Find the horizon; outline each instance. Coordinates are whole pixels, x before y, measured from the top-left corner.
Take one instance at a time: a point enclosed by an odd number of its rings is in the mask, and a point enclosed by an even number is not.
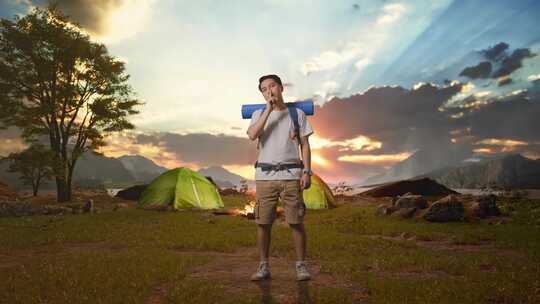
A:
[[[351,1],[335,3],[302,1],[293,3],[275,0],[258,2],[236,1],[225,3],[206,1],[191,3],[151,0],[125,1],[97,1],[90,5],[77,1],[58,1],[60,8],[83,26],[93,40],[103,42],[111,55],[125,62],[132,86],[138,98],[147,103],[138,109],[142,112],[129,118],[137,129],[113,134],[106,139],[108,145],[98,151],[115,158],[125,154],[141,155],[166,168],[187,167],[198,170],[215,164],[252,181],[257,145],[245,135],[249,121],[240,119],[241,104],[265,102],[257,89],[258,76],[277,73],[284,80],[284,101],[315,99],[315,115],[308,117],[315,132],[311,139],[313,171],[332,184],[342,181],[354,184],[398,168],[403,174],[415,172],[416,168],[455,163],[457,159],[502,153],[519,153],[534,160],[540,158],[540,126],[535,122],[540,113],[540,32],[534,29],[540,17],[540,3],[531,0],[514,3],[498,0],[486,5],[473,1]],[[0,4],[0,17],[10,19],[16,14],[23,16],[34,6],[44,6],[46,1],[7,0]],[[15,127],[0,131],[0,139],[8,144],[0,146],[0,155],[22,150],[26,146]],[[414,155],[418,162],[401,168],[400,163]]]

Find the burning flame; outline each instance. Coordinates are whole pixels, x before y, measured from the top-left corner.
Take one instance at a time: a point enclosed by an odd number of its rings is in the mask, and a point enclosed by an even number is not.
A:
[[[246,204],[244,208],[245,209],[235,209],[236,213],[239,215],[247,216],[250,214],[254,214],[255,205],[256,205],[255,201],[251,201]]]
[[[255,215],[254,214],[256,203],[255,201],[250,201],[245,205],[243,209],[237,209],[239,208],[228,210],[225,214],[229,215],[246,217],[249,219],[254,219]],[[281,207],[277,207],[276,213],[277,212],[278,217],[284,214],[284,209]]]

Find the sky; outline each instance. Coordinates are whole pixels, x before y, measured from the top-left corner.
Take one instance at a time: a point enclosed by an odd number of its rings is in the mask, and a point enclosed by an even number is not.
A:
[[[469,148],[475,156],[504,152],[518,152],[533,158],[540,158],[540,124],[535,122],[540,112],[540,29],[540,2],[532,0],[458,1],[447,0],[293,1],[278,0],[256,1],[90,0],[60,0],[59,7],[84,27],[94,40],[105,44],[110,54],[125,62],[136,96],[146,104],[139,108],[141,113],[130,118],[137,129],[111,135],[101,152],[116,157],[127,154],[143,155],[168,168],[184,166],[196,169],[217,164],[252,180],[254,172],[252,167],[257,155],[256,144],[247,138],[246,132],[249,121],[240,118],[242,104],[263,103],[264,99],[257,88],[259,76],[270,73],[280,75],[285,84],[285,101],[313,99],[316,105],[315,115],[308,117],[316,133],[311,138],[314,171],[330,182],[347,181],[353,183],[383,172],[421,150],[439,154],[442,147],[457,145]],[[45,6],[47,1],[29,0],[0,0],[0,18],[13,18],[14,14],[24,15],[34,6]],[[24,148],[15,129],[0,132],[7,144],[0,148],[0,154]]]

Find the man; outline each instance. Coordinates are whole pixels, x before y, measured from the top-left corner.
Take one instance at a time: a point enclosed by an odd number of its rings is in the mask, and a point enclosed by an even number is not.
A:
[[[297,258],[296,267],[297,280],[310,280],[310,275],[307,269],[305,260],[306,252],[306,234],[304,229],[303,220],[305,212],[305,205],[303,201],[303,190],[310,187],[311,175],[311,154],[308,138],[313,132],[304,112],[299,109],[287,107],[283,100],[283,86],[280,78],[276,75],[267,75],[259,78],[259,89],[266,101],[266,109],[253,112],[251,123],[247,133],[251,140],[259,139],[259,153],[256,165],[256,196],[255,217],[257,225],[257,238],[260,257],[260,263],[258,269],[250,279],[257,281],[270,278],[269,253],[272,223],[276,217],[276,208],[279,196],[284,206],[286,221],[292,229]],[[298,131],[292,118],[298,119]],[[289,113],[289,111],[296,111],[296,115]],[[302,155],[302,160],[300,160],[300,150]]]

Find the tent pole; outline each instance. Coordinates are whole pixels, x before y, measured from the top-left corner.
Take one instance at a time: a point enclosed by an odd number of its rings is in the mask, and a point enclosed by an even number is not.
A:
[[[190,178],[192,185],[193,190],[197,200],[198,206],[200,208],[201,208],[201,204],[197,189],[196,188],[195,184],[192,178]]]

